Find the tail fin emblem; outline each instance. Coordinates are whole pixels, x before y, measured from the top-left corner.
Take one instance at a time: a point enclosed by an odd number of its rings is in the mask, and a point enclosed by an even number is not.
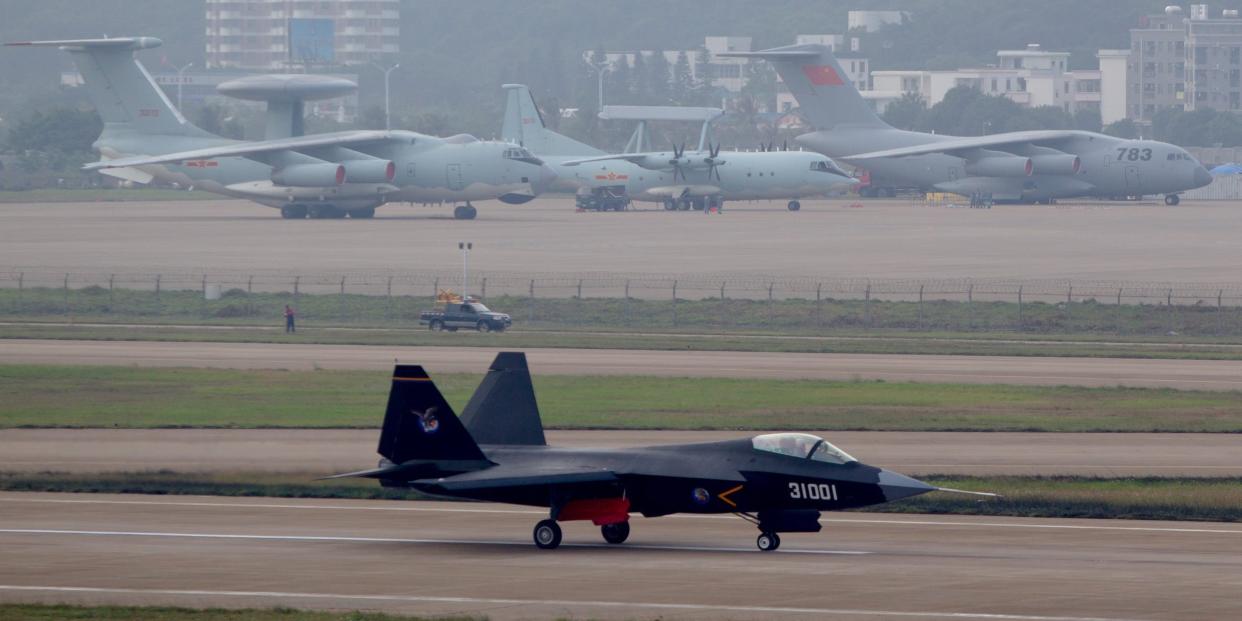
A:
[[[844,84],[843,80],[833,67],[826,65],[807,65],[802,67],[802,71],[812,84],[818,86],[835,86]]]
[[[416,410],[411,410],[411,414],[417,416],[420,429],[425,433],[432,434],[438,431],[440,427],[440,422],[434,413],[436,408],[432,407],[424,412],[420,412]]]

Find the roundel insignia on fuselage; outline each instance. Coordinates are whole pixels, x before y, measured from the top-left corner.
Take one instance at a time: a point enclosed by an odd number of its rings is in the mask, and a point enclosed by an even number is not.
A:
[[[704,488],[699,487],[694,489],[692,492],[692,497],[695,503],[701,505],[706,505],[710,500],[710,493]]]

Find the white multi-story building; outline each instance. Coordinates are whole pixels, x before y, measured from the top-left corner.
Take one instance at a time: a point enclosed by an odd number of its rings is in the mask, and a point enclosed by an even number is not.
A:
[[[209,69],[228,68],[268,71],[287,71],[292,69],[365,64],[394,56],[399,52],[399,20],[400,0],[205,0],[206,32],[206,64]]]
[[[909,19],[909,14],[903,11],[887,10],[852,10],[847,12],[847,24],[849,32],[857,32],[872,33],[887,25],[894,24],[901,24]]]
[[[959,86],[969,86],[989,95],[1003,96],[1025,107],[1055,106],[1071,114],[1084,109],[1100,109],[1102,104],[1104,75],[1102,70],[1068,70],[1069,53],[1045,51],[1037,44],[1030,44],[1023,50],[999,50],[997,65],[983,68],[966,68],[948,71],[906,70],[874,71],[871,75],[874,91],[862,93],[882,112],[886,105],[908,93],[919,94],[929,106],[941,102],[949,90]],[[1102,67],[1114,73],[1117,69],[1114,63],[1106,65],[1102,59]]]

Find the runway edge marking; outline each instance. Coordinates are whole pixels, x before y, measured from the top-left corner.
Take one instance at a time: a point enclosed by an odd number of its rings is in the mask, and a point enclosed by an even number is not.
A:
[[[117,594],[205,596],[274,598],[291,598],[471,604],[549,606],[573,606],[686,610],[718,610],[739,613],[757,613],[872,616],[910,618],[944,618],[1019,621],[1136,621],[1122,618],[1058,616],[986,613],[918,611],[904,611],[721,605],[676,603],[603,601],[595,600],[554,600],[401,595],[362,595],[258,591],[229,591],[166,589],[149,589],[53,586],[0,585],[0,591],[51,592]]]

